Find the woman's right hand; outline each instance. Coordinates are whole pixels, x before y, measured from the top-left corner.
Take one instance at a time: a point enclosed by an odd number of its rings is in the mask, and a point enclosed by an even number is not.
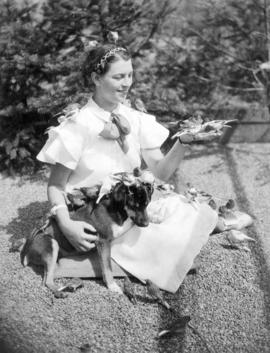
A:
[[[65,221],[60,227],[62,231],[68,240],[77,251],[82,252],[86,252],[90,250],[95,247],[95,242],[99,238],[94,234],[97,234],[95,228],[88,223],[83,221],[75,221],[70,219]]]

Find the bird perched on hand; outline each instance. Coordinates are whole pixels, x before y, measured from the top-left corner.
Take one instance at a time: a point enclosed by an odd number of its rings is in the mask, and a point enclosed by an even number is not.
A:
[[[171,307],[164,299],[160,289],[150,280],[148,278],[146,281],[147,292],[148,290],[149,295],[156,299],[159,304],[163,305],[166,309],[171,310]]]
[[[134,292],[134,287],[133,289],[132,283],[128,277],[127,275],[124,280],[124,284],[123,291],[124,293],[133,304],[137,304],[137,301],[136,296]]]
[[[203,127],[205,132],[210,131],[214,131],[218,132],[220,131],[225,127],[231,127],[230,124],[239,121],[236,119],[232,119],[234,120],[214,120],[204,123]]]

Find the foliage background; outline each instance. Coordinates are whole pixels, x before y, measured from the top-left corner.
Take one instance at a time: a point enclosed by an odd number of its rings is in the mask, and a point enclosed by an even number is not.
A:
[[[83,52],[92,40],[103,41],[107,30],[118,31],[120,38],[120,42],[129,48],[133,56],[135,71],[135,81],[131,91],[132,103],[138,98],[143,101],[148,111],[155,114],[161,122],[170,126],[169,122],[182,119],[193,114],[203,114],[210,118],[216,117],[221,111],[232,109],[237,112],[244,110],[252,103],[268,107],[269,83],[269,70],[263,68],[263,63],[267,63],[269,58],[268,5],[266,0],[212,0],[206,1],[132,0],[59,0],[27,1],[3,0],[0,5],[0,128],[0,169],[7,169],[12,175],[17,171],[23,172],[36,170],[39,166],[34,157],[45,141],[44,131],[50,123],[51,117],[69,104],[76,102],[83,104],[90,92],[83,86],[80,68]]]

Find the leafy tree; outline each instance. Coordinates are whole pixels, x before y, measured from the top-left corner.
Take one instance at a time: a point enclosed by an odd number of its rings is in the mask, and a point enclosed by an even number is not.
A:
[[[81,54],[91,41],[103,41],[108,31],[117,31],[121,39],[120,44],[126,45],[132,53],[135,69],[135,81],[131,92],[133,97],[142,99],[149,111],[157,115],[163,123],[181,119],[200,112],[216,117],[216,110],[237,105],[242,106],[250,102],[259,102],[265,106],[270,106],[270,57],[269,6],[266,0],[212,0],[206,1],[148,0],[46,0],[38,3],[26,2],[19,6],[15,0],[6,0],[0,4],[0,19],[2,25],[0,29],[0,112],[2,133],[0,147],[0,168],[7,168],[12,172],[27,166],[33,168],[36,153],[44,142],[44,131],[48,125],[50,117],[70,103],[84,104],[89,93],[82,83],[80,71]]]
[[[81,54],[92,40],[102,41],[109,30],[118,31],[123,44],[129,47],[134,56],[139,56],[144,47],[148,45],[158,29],[163,20],[171,10],[167,0],[158,3],[162,5],[157,7],[157,0],[146,1],[116,0],[99,1],[83,0],[72,1],[68,0],[50,0],[44,1],[43,5],[25,2],[23,6],[18,6],[14,0],[7,0],[1,4],[0,19],[2,24],[0,36],[1,69],[0,84],[0,110],[1,123],[5,136],[0,145],[0,165],[4,168],[9,168],[10,172],[21,167],[28,160],[31,166],[39,149],[44,140],[40,135],[48,125],[48,119],[68,104],[76,102],[83,103],[89,94],[83,85],[80,72]],[[33,141],[32,150],[20,142],[24,139],[17,134],[22,131]],[[28,152],[19,152],[22,147]]]
[[[269,106],[267,74],[262,68],[261,64],[270,60],[269,55],[269,42],[268,44],[269,33],[268,26],[269,20],[268,16],[269,6],[265,0],[240,0],[238,1],[228,0],[224,2],[217,0],[211,0],[207,2],[197,1],[196,10],[200,13],[200,17],[198,21],[193,18],[189,18],[183,34],[186,39],[194,39],[196,46],[196,60],[191,75],[206,92],[212,92],[212,97],[221,95],[223,99],[227,97],[237,96],[248,102],[253,101],[259,101],[264,103]]]

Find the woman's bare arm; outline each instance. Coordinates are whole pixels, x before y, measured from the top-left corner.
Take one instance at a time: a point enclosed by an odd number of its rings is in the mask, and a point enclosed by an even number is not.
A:
[[[169,152],[164,156],[159,148],[153,149],[143,149],[142,152],[143,157],[147,165],[157,178],[162,179],[160,180],[168,181],[174,172],[179,166],[184,157],[185,151],[185,147],[177,140]]]
[[[70,219],[68,210],[65,206],[57,209],[55,217],[60,228],[66,237],[75,248],[79,251],[88,251],[95,246],[92,242],[97,239],[97,237],[84,231],[87,230],[90,232],[95,232],[94,228],[86,222],[82,221],[74,221]],[[48,194],[48,198],[52,206],[65,205],[66,203],[64,195],[66,185],[69,177],[72,171],[61,164],[57,164],[51,167],[51,174],[49,179],[47,192]]]
[[[52,206],[60,205],[62,204],[66,204],[66,201],[64,195],[66,185],[69,177],[72,171],[64,166],[58,163],[52,166],[47,190],[48,198]],[[70,219],[68,211],[66,208],[59,208],[56,213],[56,218],[59,225]]]

